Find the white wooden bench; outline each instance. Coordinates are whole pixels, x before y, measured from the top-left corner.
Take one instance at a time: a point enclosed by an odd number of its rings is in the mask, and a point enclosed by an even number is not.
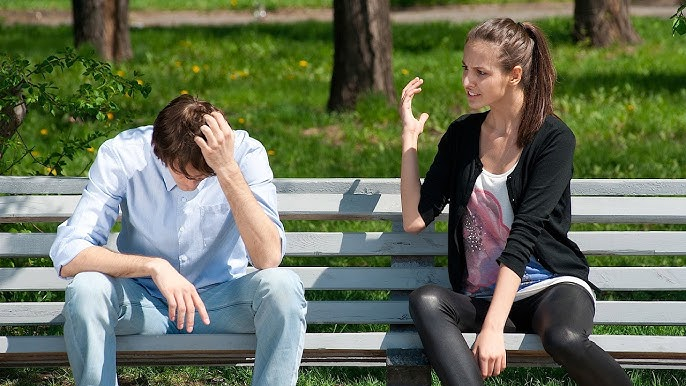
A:
[[[301,223],[289,220],[354,220],[326,224],[337,231],[288,232],[288,260],[302,279],[309,294],[332,290],[371,291],[389,291],[384,300],[310,300],[303,365],[364,366],[387,366],[387,384],[430,384],[430,370],[421,352],[421,342],[413,331],[406,301],[408,292],[426,283],[448,284],[446,268],[434,266],[434,256],[444,256],[448,247],[445,233],[429,230],[415,236],[402,232],[398,179],[279,179],[276,183],[279,194],[279,211],[289,230]],[[594,223],[593,230],[572,232],[571,236],[587,255],[628,256],[686,256],[686,228],[675,224],[686,224],[686,180],[573,180],[573,220],[575,224]],[[602,325],[648,326],[675,326],[672,335],[593,335],[592,339],[628,368],[663,368],[686,369],[686,266],[654,266],[651,258],[643,257],[644,267],[592,267],[591,280],[604,291],[655,293],[650,301],[628,300],[599,300],[595,323]],[[253,335],[177,335],[173,336],[131,336],[118,338],[119,365],[243,364],[251,362],[255,343]],[[0,367],[63,366],[68,364],[63,341],[60,335],[16,336],[17,326],[58,326],[62,323],[61,302],[0,302]],[[30,177],[0,177],[0,223],[35,223],[60,222],[70,215],[86,182],[84,178]],[[20,292],[64,291],[66,281],[58,279],[52,267],[26,266],[29,258],[45,257],[55,235],[49,232],[14,233],[5,231],[0,234],[0,271],[0,296],[10,297]],[[535,335],[507,334],[508,365],[545,366],[553,364]],[[391,262],[383,267],[327,266],[325,257],[351,257]],[[337,325],[337,331],[350,324],[378,324],[374,332],[324,332],[316,325]],[[604,224],[645,224],[637,230],[608,230]],[[387,259],[371,258],[377,256],[392,256]],[[466,334],[472,342],[475,334]],[[448,220],[446,213],[439,220]]]

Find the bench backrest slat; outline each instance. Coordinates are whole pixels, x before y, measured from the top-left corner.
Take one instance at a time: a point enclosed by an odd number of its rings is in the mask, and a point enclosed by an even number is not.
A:
[[[378,220],[401,221],[400,194],[369,195],[365,194],[346,195],[336,194],[297,194],[281,193],[278,197],[278,207],[281,218],[285,220]],[[573,221],[579,223],[647,223],[686,224],[686,197],[586,197],[573,197],[572,204]],[[73,211],[80,196],[76,195],[60,196],[48,196],[26,195],[24,196],[0,196],[0,223],[27,222],[59,222],[69,217]],[[447,208],[438,220],[443,221],[447,220]]]
[[[410,290],[425,284],[433,283],[448,287],[449,283],[446,269],[441,267],[411,268],[367,267],[291,267],[301,278],[306,289],[319,290]],[[592,267],[588,278],[603,291],[686,291],[686,267]],[[63,291],[68,281],[57,277],[54,269],[50,267],[27,267],[25,268],[0,268],[0,291],[39,291],[48,290]]]
[[[416,235],[411,235],[401,232],[288,232],[286,256],[340,256],[443,255],[447,254],[447,238],[445,234],[426,231]],[[686,231],[585,231],[583,232],[570,232],[570,238],[576,242],[582,251],[588,255],[618,255],[635,256],[658,255],[686,255]],[[55,235],[39,233],[0,233],[0,258],[47,257]],[[116,240],[117,234],[113,232],[107,246],[112,249],[116,249]]]
[[[682,179],[572,179],[571,184],[572,195],[579,196],[686,196],[686,181]],[[279,193],[298,193],[376,194],[397,193],[400,182],[398,178],[329,178],[325,179],[315,178],[276,178],[274,182]],[[39,192],[46,194],[80,194],[87,182],[86,177],[10,176],[0,176],[0,194],[35,194]]]

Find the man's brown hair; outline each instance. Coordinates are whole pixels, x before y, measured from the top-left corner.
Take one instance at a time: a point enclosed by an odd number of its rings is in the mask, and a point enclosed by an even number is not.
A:
[[[197,170],[204,176],[214,175],[214,171],[206,162],[199,147],[194,140],[195,135],[205,138],[200,130],[201,126],[206,124],[204,115],[217,111],[222,112],[208,102],[186,94],[182,94],[174,99],[162,109],[154,121],[152,139],[153,150],[155,154],[166,166],[190,179],[197,179],[198,175],[191,175],[187,170],[189,166]]]

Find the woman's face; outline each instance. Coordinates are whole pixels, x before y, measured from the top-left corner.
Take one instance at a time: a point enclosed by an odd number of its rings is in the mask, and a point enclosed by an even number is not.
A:
[[[463,70],[462,81],[470,108],[477,110],[487,106],[497,105],[508,91],[511,78],[509,74],[502,71],[498,61],[499,48],[494,44],[479,40],[469,42],[465,47],[462,64]]]

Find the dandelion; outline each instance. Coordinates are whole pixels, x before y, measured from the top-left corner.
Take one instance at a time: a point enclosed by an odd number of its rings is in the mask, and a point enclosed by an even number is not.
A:
[[[272,149],[269,149],[267,153],[268,153],[269,156],[274,156],[276,153],[276,151]]]
[[[402,75],[407,75],[409,74],[409,70],[405,69],[404,67],[401,71]]]
[[[86,150],[87,152],[92,153],[96,150],[92,147],[88,147]]]
[[[186,90],[182,90],[181,89],[180,94],[184,95],[188,94],[188,91]]]
[[[143,85],[144,83],[144,81],[140,79],[137,79],[136,81],[139,85]]]
[[[44,172],[48,175],[52,174],[54,176],[58,175],[57,174],[56,170],[54,168],[46,167],[44,170]]]
[[[33,151],[32,149],[31,154],[33,157],[37,157],[41,155],[40,151],[34,150]]]
[[[44,136],[48,135],[48,130],[45,128],[44,128],[40,130],[40,134]]]
[[[305,60],[300,60],[298,63],[300,67],[305,68],[309,66],[309,63]]]
[[[230,74],[229,78],[232,80],[236,80],[238,77],[235,73],[231,73],[233,74]]]
[[[238,119],[238,123],[240,124],[244,124],[245,123],[245,119],[243,117],[239,117]]]
[[[108,120],[112,120],[116,117],[115,116],[113,112],[107,112],[107,114],[106,115]]]
[[[627,111],[632,112],[635,110],[635,106],[632,104],[628,104],[626,107]]]
[[[230,3],[232,7],[236,7],[238,3],[238,1],[236,0],[231,0]]]
[[[193,65],[192,70],[196,74],[200,72],[201,68],[197,65]]]
[[[116,73],[118,76],[123,77],[126,75],[125,71],[121,70],[118,70]]]

